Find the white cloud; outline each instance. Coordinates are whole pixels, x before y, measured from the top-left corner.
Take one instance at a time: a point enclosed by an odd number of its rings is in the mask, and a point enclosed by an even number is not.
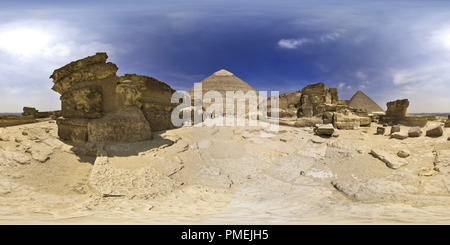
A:
[[[450,50],[450,27],[447,27],[442,29],[436,30],[431,32],[430,39],[430,43],[437,46],[448,50],[449,52]]]
[[[53,84],[49,77],[54,70],[74,60],[95,54],[97,52],[106,51],[110,54],[118,51],[114,46],[100,40],[93,34],[82,32],[66,23],[58,21],[28,20],[20,20],[22,21],[8,22],[0,25],[0,91],[8,91],[2,95],[2,103],[0,103],[0,111],[16,112],[20,112],[23,106],[33,106],[40,110],[52,110],[59,109],[59,95],[50,89]]]
[[[298,39],[282,39],[278,42],[278,46],[282,48],[293,49],[295,49],[299,47],[308,42],[310,42],[310,40],[306,38],[302,38]]]
[[[279,47],[289,49],[296,49],[302,46],[307,43],[316,42],[326,43],[327,42],[334,41],[339,38],[340,38],[342,34],[346,31],[342,29],[335,30],[337,31],[327,33],[315,38],[308,38],[288,39],[283,39],[279,40],[278,45]]]
[[[410,101],[411,112],[450,112],[450,101],[448,94],[450,91],[450,63],[443,63],[440,65],[424,65],[408,69],[396,71],[393,71],[392,76],[392,83],[396,88],[388,91],[391,100],[393,99],[408,98]]]

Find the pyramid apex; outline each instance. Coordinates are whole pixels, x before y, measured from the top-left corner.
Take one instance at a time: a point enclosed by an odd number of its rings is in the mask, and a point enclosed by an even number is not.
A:
[[[218,76],[233,76],[234,74],[224,69],[222,69],[214,73],[213,74],[213,75]]]

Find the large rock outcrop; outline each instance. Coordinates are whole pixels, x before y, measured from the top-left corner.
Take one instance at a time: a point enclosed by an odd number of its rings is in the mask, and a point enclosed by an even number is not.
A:
[[[175,105],[170,102],[173,90],[166,84],[154,78],[132,74],[127,74],[118,78],[116,74],[118,67],[114,64],[106,61],[108,57],[106,53],[97,53],[97,54],[73,62],[54,71],[50,78],[53,78],[54,85],[52,89],[61,94],[61,109],[62,118],[57,119],[59,137],[77,143],[93,142],[100,143],[130,142],[143,140],[151,138],[151,130],[162,130],[172,128],[170,115]]]

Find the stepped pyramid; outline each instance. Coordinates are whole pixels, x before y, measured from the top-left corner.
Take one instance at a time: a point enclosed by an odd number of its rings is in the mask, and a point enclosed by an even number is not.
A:
[[[362,91],[358,90],[350,100],[348,104],[350,106],[357,109],[364,109],[368,112],[366,113],[372,114],[375,112],[384,112],[384,110],[377,104],[365,94]]]

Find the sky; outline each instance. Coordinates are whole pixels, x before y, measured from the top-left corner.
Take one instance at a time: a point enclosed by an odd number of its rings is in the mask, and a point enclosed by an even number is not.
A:
[[[36,1],[2,0],[0,10],[0,112],[21,112],[24,106],[36,107],[40,111],[59,110],[61,106],[58,93],[52,90],[53,82],[49,77],[54,70],[76,60],[101,52],[107,52],[109,62],[115,63],[119,68],[117,75],[132,73],[154,77],[168,84],[176,90],[186,91],[216,71],[225,69],[233,73],[259,91],[277,91],[281,93],[299,90],[312,83],[324,82],[328,87],[338,87],[339,99],[349,99],[360,89],[386,110],[387,101],[408,98],[410,102],[408,113],[428,112],[435,113],[450,112],[450,1],[441,0],[422,1],[412,0],[407,1],[307,0],[228,0],[154,1],[150,0],[56,1],[52,0]]]

